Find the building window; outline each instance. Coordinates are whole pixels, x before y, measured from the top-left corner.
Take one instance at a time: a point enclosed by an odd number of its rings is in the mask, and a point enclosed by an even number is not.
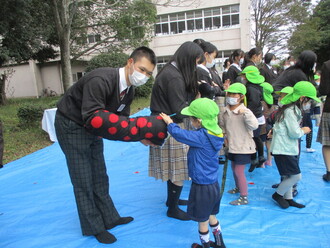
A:
[[[101,36],[98,34],[90,34],[92,35],[88,35],[87,40],[88,38],[88,43],[95,43],[101,41]]]
[[[190,11],[170,14],[159,15],[158,20],[155,26],[155,32],[156,36],[165,35],[169,35],[181,33],[190,32],[204,31],[208,30],[219,29],[239,25],[239,4],[235,5],[232,5],[199,10]]]
[[[172,56],[166,56],[162,57],[158,57],[157,60],[157,72],[158,72],[163,68],[166,63],[168,63],[171,57]]]
[[[77,73],[73,73],[72,76],[73,82],[76,82],[86,74],[86,72],[75,72]]]

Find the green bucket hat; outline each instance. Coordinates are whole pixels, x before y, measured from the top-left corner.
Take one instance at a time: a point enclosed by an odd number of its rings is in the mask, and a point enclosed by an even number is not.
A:
[[[241,83],[235,83],[231,84],[227,90],[225,90],[226,92],[235,93],[239,93],[245,95],[247,90],[246,89],[245,85]]]
[[[314,80],[316,80],[320,79],[320,76],[316,74],[314,76]]]
[[[279,94],[284,93],[289,94],[293,92],[293,87],[289,86],[283,88],[279,91],[275,91],[275,94],[281,95]]]
[[[265,80],[265,79],[260,73],[259,69],[255,66],[248,66],[244,68],[244,69],[240,74],[240,75],[244,74],[249,82],[253,83],[254,84],[260,84],[264,82]]]
[[[190,105],[189,106],[182,109],[181,114],[189,116],[192,116],[201,119],[201,120],[203,127],[215,134],[218,135],[222,133],[222,129],[218,126],[218,120],[219,108],[215,102],[214,101],[207,98],[199,98],[193,101],[192,101]]]
[[[286,95],[281,101],[281,103],[285,105],[288,104],[295,102],[302,96],[304,96],[312,99],[318,102],[320,102],[320,100],[317,96],[317,94],[315,86],[311,83],[307,81],[301,81],[297,83],[296,83],[293,88],[293,92],[289,94]]]
[[[272,94],[274,90],[271,84],[270,84],[266,82],[262,83],[260,85],[263,89],[263,97],[264,101],[268,104],[273,104],[274,102],[274,100]]]

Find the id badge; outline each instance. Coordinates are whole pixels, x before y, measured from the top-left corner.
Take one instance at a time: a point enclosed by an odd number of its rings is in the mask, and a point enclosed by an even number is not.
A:
[[[121,104],[117,110],[117,112],[121,112],[125,107],[126,105],[125,104]]]

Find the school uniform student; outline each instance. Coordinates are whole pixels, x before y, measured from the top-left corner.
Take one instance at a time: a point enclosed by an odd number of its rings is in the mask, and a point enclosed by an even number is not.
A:
[[[317,96],[315,87],[309,82],[305,81],[300,81],[294,85],[292,93],[286,95],[280,102],[283,106],[277,111],[275,118],[275,124],[273,130],[273,136],[271,146],[271,151],[274,157],[279,173],[283,179],[272,197],[284,210],[290,206],[301,208],[305,207],[304,205],[298,203],[293,200],[292,189],[293,185],[297,183],[301,178],[301,172],[299,166],[299,139],[304,135],[311,131],[309,127],[303,127],[301,128],[299,124],[302,118],[302,114],[300,109],[302,106],[304,101],[308,101],[309,99],[313,99],[318,102],[320,101]]]
[[[226,247],[223,241],[221,228],[219,222],[216,217],[219,211],[220,201],[220,189],[218,181],[218,153],[223,143],[222,129],[218,125],[218,121],[217,117],[219,112],[219,108],[215,102],[207,98],[198,98],[192,102],[189,106],[182,109],[181,114],[189,116],[192,124],[196,130],[190,130],[181,129],[167,114],[161,114],[168,127],[168,131],[176,140],[185,144],[189,145],[188,158],[188,172],[192,182],[188,202],[188,208],[187,212],[191,219],[198,222],[199,229],[199,234],[202,245],[196,243],[192,244],[191,248],[207,248],[211,247],[222,248]],[[211,242],[209,236],[209,231],[208,224],[211,227],[215,242]]]
[[[226,99],[227,105],[223,114],[220,115],[220,125],[224,132],[226,140],[226,145],[228,148],[228,158],[231,162],[231,165],[235,182],[235,188],[228,191],[228,193],[235,194],[240,192],[240,198],[229,203],[232,205],[244,205],[248,204],[248,192],[247,181],[245,175],[245,165],[251,163],[251,155],[255,153],[255,144],[253,140],[253,130],[257,129],[259,125],[257,119],[254,115],[251,110],[246,107],[243,102],[244,102],[246,91],[246,87],[240,83],[234,83],[226,90],[227,94]]]
[[[246,85],[247,92],[246,94],[247,104],[247,108],[249,108],[253,113],[258,120],[260,126],[255,130],[253,131],[254,139],[256,145],[257,153],[253,154],[250,169],[249,167],[249,172],[251,172],[257,167],[261,166],[266,160],[264,156],[264,150],[263,143],[260,137],[261,126],[266,123],[265,118],[263,114],[263,110],[261,101],[263,101],[263,89],[261,85],[264,81],[264,77],[260,73],[256,66],[251,65],[244,68],[244,69],[241,73],[242,77],[247,80]]]

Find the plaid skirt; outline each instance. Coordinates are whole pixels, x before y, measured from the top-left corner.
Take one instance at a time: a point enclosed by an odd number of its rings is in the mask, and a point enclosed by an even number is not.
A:
[[[324,112],[323,111],[321,118],[320,127],[319,125],[318,133],[316,141],[326,146],[330,146],[330,113]]]
[[[149,161],[149,176],[164,181],[170,180],[173,182],[178,181],[189,180],[188,171],[187,158],[187,154],[189,147],[188,145],[176,141],[170,134],[163,146],[159,147],[154,147],[150,146]],[[183,123],[178,124],[181,128],[191,130],[191,126],[189,118],[185,118]]]

